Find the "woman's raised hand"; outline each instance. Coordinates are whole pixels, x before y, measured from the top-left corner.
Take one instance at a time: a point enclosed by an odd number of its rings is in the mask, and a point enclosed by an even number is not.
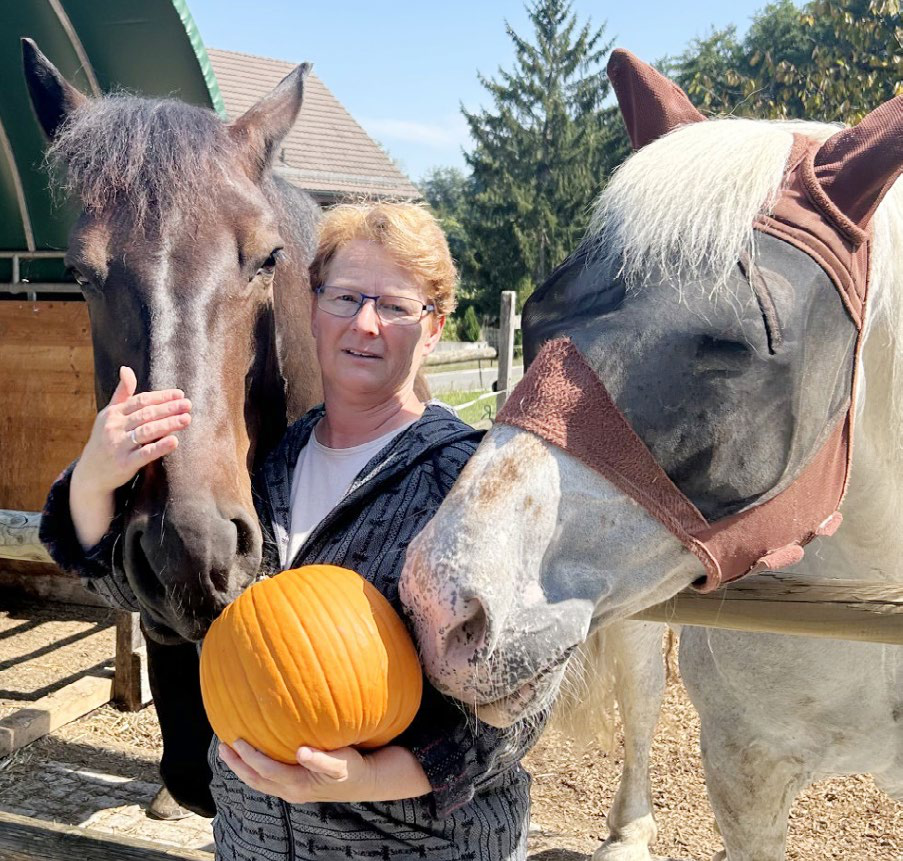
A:
[[[121,367],[119,382],[108,405],[98,413],[89,438],[73,473],[70,488],[70,511],[80,542],[86,549],[99,542],[108,528],[114,512],[113,496],[115,489],[130,481],[142,467],[171,452],[179,445],[176,433],[188,427],[191,421],[191,404],[182,391],[174,389],[136,393],[137,379],[131,368]]]
[[[123,367],[120,371],[120,380],[108,405],[98,415],[77,467],[81,474],[81,480],[91,485],[98,491],[112,491],[131,480],[143,466],[175,450],[178,444],[176,433],[189,427],[191,404],[181,390],[173,389],[135,393],[137,379],[131,368]]]

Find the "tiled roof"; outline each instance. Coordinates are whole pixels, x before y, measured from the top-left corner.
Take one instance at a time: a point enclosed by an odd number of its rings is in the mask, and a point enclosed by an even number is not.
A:
[[[310,192],[320,200],[329,201],[347,195],[365,194],[406,198],[421,197],[420,192],[351,116],[316,75],[312,72],[306,80],[303,106],[296,124],[284,140],[275,164],[275,170],[294,184]],[[234,119],[273,89],[297,65],[290,62],[258,57],[242,53],[207,48],[208,54],[220,88],[229,119]]]

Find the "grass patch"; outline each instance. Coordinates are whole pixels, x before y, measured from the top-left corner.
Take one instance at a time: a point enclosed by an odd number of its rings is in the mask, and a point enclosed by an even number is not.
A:
[[[488,420],[494,420],[496,411],[496,401],[494,397],[487,397],[457,413],[463,421],[473,425]],[[436,395],[435,398],[455,408],[474,400],[481,395],[486,394],[488,390],[476,391],[458,391],[446,392]]]

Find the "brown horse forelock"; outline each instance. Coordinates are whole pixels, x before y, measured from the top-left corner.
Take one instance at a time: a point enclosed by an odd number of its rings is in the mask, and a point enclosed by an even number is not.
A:
[[[145,469],[128,490],[125,541],[117,557],[146,612],[147,627],[162,637],[168,627],[190,638],[198,638],[214,616],[254,578],[260,562],[261,538],[253,504],[249,473],[256,455],[273,446],[283,431],[287,414],[276,348],[273,291],[279,291],[281,307],[299,341],[309,329],[300,318],[307,314],[306,267],[314,237],[310,204],[278,186],[268,174],[256,186],[243,171],[238,151],[215,115],[184,104],[116,96],[88,103],[77,111],[54,142],[48,158],[67,167],[67,187],[83,201],[84,213],[71,238],[69,262],[104,284],[90,299],[98,403],[106,403],[115,387],[120,364],[135,368],[140,390],[179,387],[193,403],[192,426],[179,434],[179,449]],[[286,250],[271,288],[253,275],[269,253],[280,245]],[[308,361],[313,349],[300,343],[297,354]],[[293,393],[308,407],[311,392]]]

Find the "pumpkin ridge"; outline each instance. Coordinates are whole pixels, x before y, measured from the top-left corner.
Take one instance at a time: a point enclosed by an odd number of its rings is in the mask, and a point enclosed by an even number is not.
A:
[[[342,628],[352,633],[356,640],[354,646],[362,645],[372,647],[377,643],[361,643],[355,631],[359,626],[361,619],[355,615],[347,597],[349,592],[357,594],[358,585],[356,576],[353,583],[344,570],[340,569],[342,573],[331,577],[324,577],[317,581],[317,595],[322,610],[337,631]],[[362,680],[367,680],[368,686],[373,686],[369,679],[373,669],[365,648],[350,648],[346,636],[336,638],[341,645],[343,659],[337,662],[352,667],[352,672],[346,675],[349,693],[353,691],[358,712],[357,736],[353,744],[361,744],[378,723],[378,716],[373,714],[371,706],[372,696],[365,696],[362,686]],[[378,630],[374,628],[373,634],[378,637]]]
[[[274,590],[252,591],[251,597],[255,612],[253,615],[258,634],[267,647],[267,652],[276,671],[272,675],[273,682],[278,680],[286,702],[294,714],[295,722],[299,725],[303,724],[303,719],[291,689],[286,682],[286,676],[291,675],[292,668],[296,671],[300,680],[300,673],[291,651],[283,639],[282,643],[274,639],[268,627],[260,624],[261,610],[263,610],[266,618],[277,618],[269,592]],[[278,613],[280,627],[284,623],[284,613]],[[291,742],[285,741],[285,745],[290,746]]]
[[[270,745],[270,751],[263,751],[273,758],[280,759],[276,752],[282,747],[287,747],[275,732],[268,720],[262,702],[255,697],[248,698],[253,702],[260,718],[258,722],[265,735],[269,735],[271,740],[276,742]],[[253,677],[245,665],[245,660],[248,655],[260,656],[260,651],[241,647],[230,636],[228,640],[244,678],[244,683],[248,690],[254,691],[256,686],[252,682]],[[241,624],[234,626],[233,630],[240,636],[248,637],[249,622],[256,622],[256,614],[244,610],[249,603],[254,610],[253,595],[249,599],[241,604],[236,604],[236,608],[246,611],[240,613]],[[253,592],[253,586],[238,599]],[[247,719],[243,718],[244,729],[248,729]],[[242,736],[244,740],[250,742],[246,736]]]
[[[379,620],[385,609],[386,600],[365,577],[362,586],[364,596],[368,605],[377,635],[377,640],[382,650],[382,671],[385,678],[382,688],[383,695],[379,720],[375,722],[371,733],[371,737],[378,732],[380,727],[385,723],[387,714],[393,699],[389,679],[392,660],[391,656],[394,651],[383,638]]]
[[[332,726],[328,731],[334,735],[340,728],[341,722],[335,697],[335,689],[323,665],[320,654],[314,642],[322,638],[322,629],[315,632],[317,637],[312,637],[306,626],[317,624],[316,614],[310,611],[310,593],[303,596],[306,600],[307,606],[302,607],[294,600],[299,597],[300,589],[285,589],[283,595],[291,605],[294,617],[297,621],[297,630],[303,639],[312,658],[310,665],[304,668],[309,676],[311,671],[317,672],[321,688],[329,692],[329,698],[319,697],[316,709],[309,698],[308,710],[311,715],[322,714],[327,705],[330,711],[329,716],[332,721]],[[317,736],[323,736],[322,721],[316,720]],[[302,580],[307,579],[305,575],[297,575]],[[307,685],[302,688],[308,693]],[[319,743],[310,746],[318,747]]]
[[[315,725],[309,717],[318,711],[314,706],[314,699],[311,693],[312,686],[305,679],[310,676],[311,665],[318,660],[308,631],[303,620],[309,616],[309,602],[298,588],[280,588],[279,594],[285,601],[291,611],[286,613],[282,623],[292,626],[291,632],[295,638],[296,648],[289,652],[298,675],[297,695],[305,700],[297,710],[299,724],[309,737],[314,734]],[[328,686],[324,676],[317,683],[321,689]],[[303,657],[299,654],[303,649],[305,653]],[[292,581],[291,586],[297,585]]]
[[[373,734],[377,738],[386,734],[386,728],[397,725],[403,707],[406,703],[407,696],[399,692],[394,699],[394,709],[392,698],[388,698],[383,719],[377,727],[377,732]],[[392,649],[396,656],[400,655],[401,651],[396,633],[391,624],[380,625],[378,620],[377,624],[380,629],[381,638],[388,639]],[[394,676],[398,675],[397,670],[393,674],[391,666],[387,666],[387,689],[394,680]]]
[[[199,670],[203,705],[207,714],[214,712],[218,715],[224,714],[220,696],[218,682],[215,678],[217,668],[217,662],[203,659],[203,652],[211,635],[209,631],[201,646],[201,659],[199,663]],[[215,635],[211,647],[215,647]]]
[[[379,631],[380,641],[386,646],[387,656],[391,652],[395,659],[387,663],[386,690],[396,689],[396,696],[388,698],[384,718],[376,728],[371,740],[373,747],[384,745],[410,725],[418,710],[422,699],[423,675],[416,646],[401,616],[375,587],[367,581],[367,585],[372,592],[372,605],[374,612],[374,620]],[[409,686],[404,683],[405,677],[411,672],[416,673],[416,683]]]
[[[232,709],[224,709],[226,691],[230,688],[225,673],[225,664],[221,661],[205,662],[203,657],[204,649],[209,648],[212,652],[220,653],[229,646],[225,642],[227,630],[221,627],[212,627],[203,641],[201,663],[202,669],[206,663],[211,664],[208,671],[209,685],[209,693],[217,720],[222,725],[213,728],[220,739],[228,743],[227,738],[235,729],[236,723],[241,723],[240,717],[236,717],[236,711]],[[227,607],[223,615],[230,611]]]

